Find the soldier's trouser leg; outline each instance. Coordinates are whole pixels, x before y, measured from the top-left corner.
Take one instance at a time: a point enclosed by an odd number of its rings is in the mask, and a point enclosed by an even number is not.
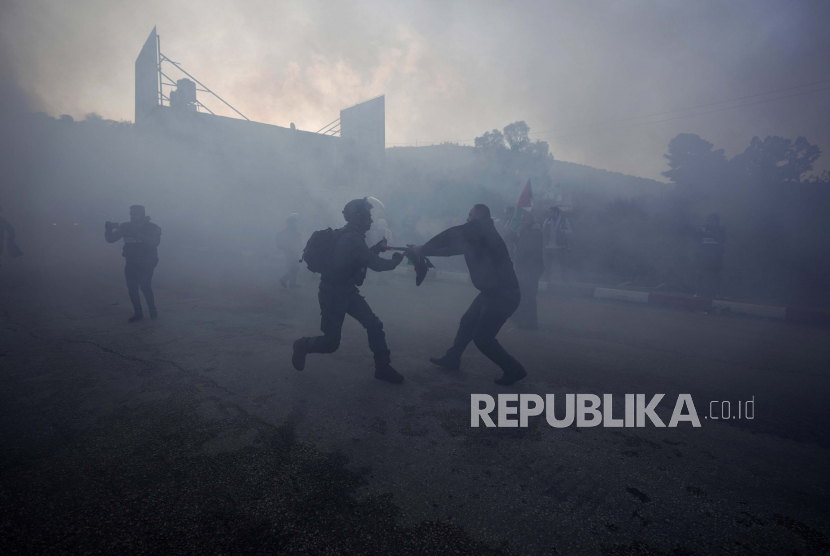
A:
[[[354,318],[367,330],[369,346],[373,353],[376,366],[383,366],[390,363],[390,354],[385,339],[382,322],[372,311],[365,299],[355,289],[350,292],[345,292],[321,288],[319,294],[321,310],[321,326],[322,336],[302,338],[306,353],[332,353],[338,349],[340,343],[342,326],[347,313]]]
[[[333,353],[339,348],[342,327],[345,317],[351,292],[346,292],[325,288],[321,285],[318,295],[321,313],[321,326],[322,336],[306,337],[302,338],[303,346],[307,353]]]
[[[299,263],[295,262],[296,257],[287,263],[286,271],[280,278],[280,282],[286,282],[290,285],[296,285],[297,281],[297,275],[300,268]]]
[[[369,347],[373,353],[376,367],[382,367],[390,363],[390,351],[387,346],[383,329],[383,325],[379,318],[375,315],[366,301],[359,293],[355,293],[351,296],[347,313],[360,323],[367,331]]]
[[[142,280],[143,264],[127,260],[125,267],[125,276],[127,284],[129,296],[134,309],[135,314],[142,316],[143,312],[139,292],[139,286]]]

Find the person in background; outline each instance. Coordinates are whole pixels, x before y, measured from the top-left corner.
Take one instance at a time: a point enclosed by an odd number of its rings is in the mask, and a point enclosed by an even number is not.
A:
[[[471,282],[480,292],[460,321],[455,340],[444,356],[430,359],[433,364],[449,370],[459,370],[461,357],[470,341],[488,358],[502,369],[503,375],[493,381],[500,385],[509,385],[526,377],[526,372],[522,365],[506,351],[495,337],[507,320],[518,308],[520,301],[519,284],[504,241],[500,237],[486,205],[478,204],[471,209],[466,223],[443,231],[421,246],[411,246],[415,255],[432,256],[446,256],[463,255],[469,270]]]
[[[542,225],[542,233],[544,249],[544,261],[545,265],[544,280],[549,283],[551,277],[552,267],[557,263],[561,274],[562,281],[566,283],[569,281],[569,273],[572,229],[568,218],[564,215],[559,207],[549,207],[548,216]]]
[[[514,264],[521,295],[521,301],[519,307],[514,316],[519,321],[518,328],[527,330],[538,328],[537,299],[539,280],[544,272],[543,249],[543,241],[541,227],[530,213],[524,213],[521,218],[521,225],[514,234],[515,253]]]
[[[134,314],[127,322],[135,322],[143,319],[143,314],[139,290],[144,293],[145,300],[148,306],[150,318],[158,318],[151,283],[155,267],[158,263],[158,257],[157,248],[160,243],[161,231],[160,227],[150,222],[150,217],[145,215],[145,207],[141,205],[134,205],[130,207],[130,221],[120,224],[107,221],[105,225],[105,240],[111,244],[123,238],[124,242],[122,256],[126,259],[125,274],[129,296],[134,309]]]
[[[501,218],[494,220],[495,227],[507,247],[509,255],[512,261],[514,255],[513,232],[510,227],[516,210],[514,206],[507,206],[504,210]]]
[[[279,279],[280,284],[284,288],[288,287],[295,288],[301,287],[297,282],[297,275],[299,271],[299,261],[301,254],[301,238],[298,229],[298,217],[297,213],[293,213],[286,218],[286,228],[277,234],[276,242],[278,247],[283,253],[286,267],[286,271]]]
[[[705,274],[710,274],[714,277],[715,287],[714,292],[716,297],[721,297],[721,291],[725,237],[725,228],[719,223],[719,216],[716,212],[708,215],[706,223],[696,234],[696,241],[697,245],[696,258],[697,273],[694,297],[700,297],[702,284]]]

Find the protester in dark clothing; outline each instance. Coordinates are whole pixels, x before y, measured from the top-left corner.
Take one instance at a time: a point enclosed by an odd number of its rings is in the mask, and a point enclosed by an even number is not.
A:
[[[130,207],[130,221],[122,224],[105,222],[105,238],[107,242],[114,243],[120,239],[124,240],[122,255],[126,260],[125,269],[125,275],[130,299],[134,309],[134,314],[127,322],[135,322],[143,318],[143,313],[139,291],[143,292],[152,319],[158,318],[151,283],[154,270],[158,263],[158,257],[157,248],[160,243],[161,231],[160,227],[150,222],[150,217],[145,215],[145,208],[140,205],[134,205]]]
[[[4,247],[6,240],[6,234],[8,234],[8,240],[13,241],[15,234],[14,230],[7,220],[2,217],[3,208],[4,207],[0,206],[0,260],[2,260],[2,256],[4,252]]]
[[[391,355],[386,343],[382,322],[372,311],[365,299],[361,296],[357,287],[363,284],[368,268],[377,272],[393,270],[403,260],[403,255],[397,251],[390,259],[381,258],[378,254],[386,249],[385,239],[370,248],[366,245],[365,236],[372,224],[371,211],[372,206],[365,198],[349,202],[342,212],[347,223],[343,228],[336,230],[329,263],[321,275],[321,282],[318,297],[321,310],[321,326],[322,336],[300,338],[294,342],[292,364],[298,370],[303,370],[307,353],[334,353],[340,345],[342,325],[347,314],[353,317],[366,329],[370,348],[374,354],[375,378],[401,384],[404,379],[391,365]]]
[[[516,310],[520,302],[519,284],[505,244],[495,226],[487,206],[479,204],[471,209],[467,223],[447,229],[434,237],[422,246],[413,246],[414,253],[426,256],[443,256],[464,255],[473,285],[481,291],[462,318],[453,345],[442,358],[429,358],[436,365],[456,371],[460,365],[460,358],[468,344],[472,341],[480,351],[503,370],[503,376],[494,380],[497,384],[509,385],[525,377],[526,373],[521,364],[508,353],[496,340],[496,336],[506,321]]]
[[[569,282],[569,272],[571,249],[570,241],[572,234],[572,229],[569,221],[559,207],[550,207],[548,217],[543,224],[542,230],[543,236],[545,270],[544,275],[545,281],[550,282],[553,265],[558,265],[561,273],[562,282]]]
[[[521,323],[517,326],[521,329],[534,329],[538,328],[537,303],[537,297],[539,281],[544,271],[544,265],[542,251],[542,233],[541,226],[535,222],[533,216],[529,213],[523,213],[519,229],[514,233],[515,253],[515,260],[514,265],[521,294],[521,300],[520,305],[514,316]]]
[[[696,234],[697,249],[696,256],[697,275],[695,289],[695,298],[700,296],[702,282],[705,274],[712,274],[715,282],[715,297],[721,297],[721,287],[725,238],[725,228],[719,222],[719,214],[713,213],[707,217],[707,223]]]
[[[283,253],[286,266],[286,272],[278,279],[283,288],[289,287],[294,288],[301,287],[297,283],[297,275],[299,271],[299,262],[301,251],[301,238],[300,233],[297,228],[298,219],[296,214],[291,214],[286,221],[286,228],[277,234],[277,246]]]

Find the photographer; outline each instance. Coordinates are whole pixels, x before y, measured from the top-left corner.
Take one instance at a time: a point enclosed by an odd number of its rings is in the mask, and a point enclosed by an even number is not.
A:
[[[160,227],[150,222],[150,217],[145,216],[145,208],[141,205],[132,205],[130,209],[130,221],[122,224],[110,222],[105,222],[105,240],[111,244],[123,238],[124,242],[122,256],[126,259],[125,274],[129,294],[134,310],[134,314],[127,322],[135,322],[143,319],[143,312],[139,292],[139,288],[143,293],[149,310],[150,318],[155,319],[157,315],[151,283],[154,270],[158,262],[157,248],[160,243],[161,231]]]

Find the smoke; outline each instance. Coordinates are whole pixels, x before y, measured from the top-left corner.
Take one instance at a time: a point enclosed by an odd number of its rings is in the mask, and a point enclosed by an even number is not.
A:
[[[556,158],[660,180],[665,163],[655,154],[680,132],[696,133],[724,146],[729,157],[738,154],[754,135],[804,136],[827,151],[830,131],[821,124],[828,110],[820,93],[707,115],[613,131],[584,126],[765,92],[830,78],[826,64],[830,43],[822,23],[830,16],[830,5],[809,0],[668,3],[652,0],[584,4],[546,3],[516,7],[511,3],[389,2],[369,1],[333,4],[324,2],[172,2],[114,3],[91,0],[69,3],[16,0],[0,25],[12,48],[23,89],[41,96],[45,111],[80,118],[93,111],[113,120],[132,119],[133,62],[151,27],[158,24],[162,49],[253,120],[314,131],[336,118],[338,109],[386,93],[389,145],[468,140],[505,122],[524,120],[549,142]],[[225,110],[220,103],[202,98],[212,109]]]

